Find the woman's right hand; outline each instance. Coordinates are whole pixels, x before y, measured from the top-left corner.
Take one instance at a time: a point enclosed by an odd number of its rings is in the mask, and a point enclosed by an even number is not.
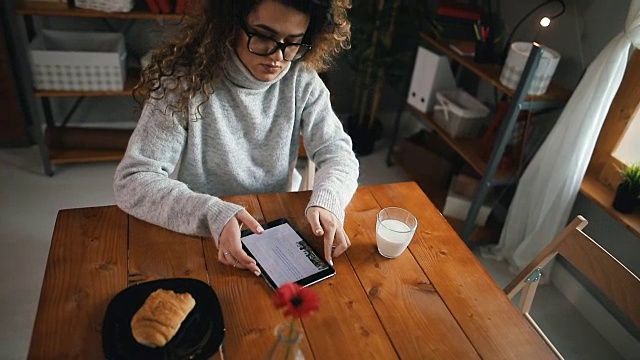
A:
[[[248,269],[253,272],[256,276],[260,276],[260,270],[257,265],[255,260],[249,256],[242,248],[241,241],[241,227],[243,223],[256,234],[261,234],[265,231],[260,224],[244,209],[236,213],[234,217],[229,220],[223,229],[219,239],[218,248],[218,261],[224,264],[242,269]]]

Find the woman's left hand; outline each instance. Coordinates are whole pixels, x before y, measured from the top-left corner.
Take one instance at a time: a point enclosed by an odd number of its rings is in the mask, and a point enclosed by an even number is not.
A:
[[[323,208],[314,206],[309,208],[306,214],[308,220],[314,233],[318,236],[324,235],[324,249],[326,261],[333,266],[332,257],[341,255],[351,244],[351,243],[341,223],[333,213]]]

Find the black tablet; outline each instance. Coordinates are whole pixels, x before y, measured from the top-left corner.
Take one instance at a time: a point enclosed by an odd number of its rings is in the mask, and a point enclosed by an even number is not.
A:
[[[320,254],[316,252],[293,226],[285,219],[279,219],[270,222],[263,226],[265,230],[263,234],[255,234],[249,230],[243,230],[242,235],[242,245],[247,254],[256,260],[263,276],[271,287],[275,289],[288,282],[294,282],[304,287],[308,286],[334,275],[335,271]]]

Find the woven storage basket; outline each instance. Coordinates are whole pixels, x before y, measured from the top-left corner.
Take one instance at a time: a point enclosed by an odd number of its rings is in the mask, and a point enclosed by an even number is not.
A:
[[[434,120],[439,125],[454,138],[476,138],[481,129],[485,117],[489,115],[490,110],[483,104],[473,96],[460,89],[454,90],[444,90],[436,93],[438,104],[434,106]]]
[[[75,7],[81,8],[101,11],[110,12],[130,12],[133,8],[136,0],[75,0]]]
[[[125,63],[126,53],[124,35],[120,33],[78,32],[42,30],[30,44],[30,61],[35,89],[40,90],[71,91],[123,91],[126,73]]]

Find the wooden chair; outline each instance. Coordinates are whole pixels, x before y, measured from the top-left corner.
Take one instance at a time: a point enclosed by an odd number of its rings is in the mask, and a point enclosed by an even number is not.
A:
[[[638,303],[640,296],[640,279],[609,253],[582,231],[588,222],[582,216],[578,216],[526,267],[520,272],[510,284],[504,288],[509,298],[513,298],[516,294],[521,293],[519,304],[520,311],[538,332],[559,358],[563,358],[529,314],[541,274],[541,269],[559,254],[570,263],[618,307],[631,321],[636,327],[640,328],[640,307]]]
[[[300,144],[298,154],[298,158],[305,161],[304,171],[301,175],[302,177],[302,181],[299,190],[300,191],[312,190],[313,189],[315,173],[316,167],[311,158],[307,156],[304,146],[304,143],[302,137],[300,137]]]
[[[299,188],[294,190],[301,191],[305,191],[313,189],[316,166],[315,165],[311,158],[307,156],[304,146],[304,142],[302,136],[300,136],[300,144],[298,154],[298,159],[306,161],[304,168],[302,175],[301,173],[302,179],[301,184]],[[327,88],[331,90],[329,76],[327,72],[322,72],[318,74],[321,79]],[[330,92],[330,98],[333,102],[333,92]]]

